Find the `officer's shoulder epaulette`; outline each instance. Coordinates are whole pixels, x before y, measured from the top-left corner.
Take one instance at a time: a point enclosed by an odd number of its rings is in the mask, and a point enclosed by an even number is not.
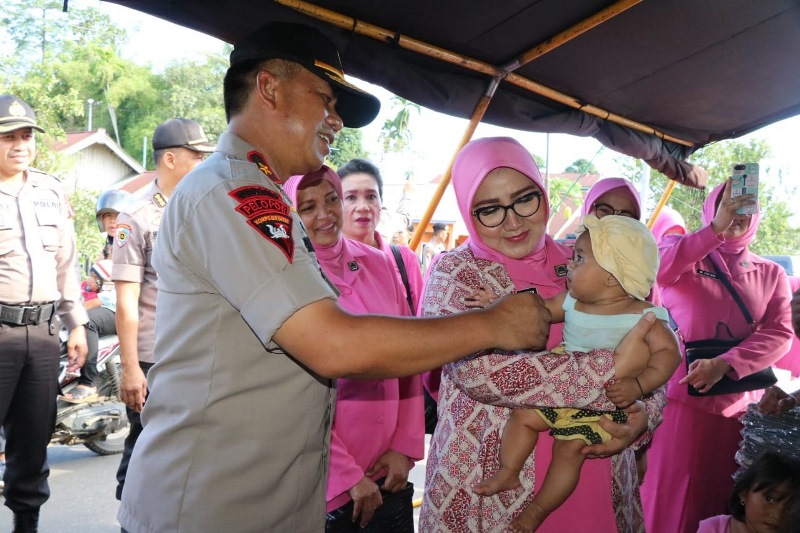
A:
[[[34,168],[29,167],[27,170],[28,179],[35,185],[40,186],[46,186],[54,188],[62,192],[65,192],[61,180],[54,175]]]

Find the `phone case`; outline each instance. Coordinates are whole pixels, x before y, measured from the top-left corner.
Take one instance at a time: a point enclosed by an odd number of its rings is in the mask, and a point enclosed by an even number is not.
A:
[[[752,194],[758,197],[759,165],[756,163],[747,163],[743,164],[735,164],[733,167],[731,191],[731,198],[746,194]],[[752,214],[756,213],[758,209],[757,204],[740,208],[737,211],[738,214]]]

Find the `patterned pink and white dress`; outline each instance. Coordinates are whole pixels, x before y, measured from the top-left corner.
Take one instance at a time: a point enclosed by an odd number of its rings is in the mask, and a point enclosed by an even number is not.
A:
[[[573,406],[602,410],[614,409],[603,393],[603,384],[614,375],[614,352],[597,350],[587,354],[547,354],[527,352],[483,352],[444,366],[438,407],[439,423],[431,442],[426,473],[426,487],[420,519],[421,533],[504,532],[510,522],[533,499],[536,469],[545,474],[553,439],[543,434],[532,457],[526,462],[521,475],[522,487],[489,497],[472,494],[471,486],[499,469],[499,444],[504,424],[513,408]],[[591,459],[584,464],[579,486],[567,502],[548,518],[539,531],[644,532],[633,449],[629,448],[612,459]],[[440,257],[429,277],[422,305],[423,314],[427,316],[443,315],[467,311],[462,299],[484,283],[490,284],[497,295],[513,292],[514,286],[503,266],[488,260],[476,258],[469,246],[465,245]],[[658,425],[665,398],[663,387],[646,402],[651,428],[636,444],[641,445],[649,440],[650,432]],[[550,240],[547,246],[551,261],[564,262],[566,252]],[[561,341],[561,327],[553,326],[548,348]],[[539,291],[544,298],[551,297],[561,289],[550,287]]]

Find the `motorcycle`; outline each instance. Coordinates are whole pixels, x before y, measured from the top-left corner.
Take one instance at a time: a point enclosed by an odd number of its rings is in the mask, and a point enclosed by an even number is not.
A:
[[[127,418],[125,406],[120,397],[120,377],[121,373],[119,341],[115,335],[101,338],[98,353],[97,399],[84,403],[71,403],[59,398],[57,402],[56,427],[50,443],[69,445],[81,444],[99,455],[111,455],[123,452],[125,439],[129,433],[130,425]],[[66,335],[62,332],[62,345],[59,376],[61,395],[69,393],[77,386],[79,374],[70,373],[67,368],[68,360],[66,350]]]

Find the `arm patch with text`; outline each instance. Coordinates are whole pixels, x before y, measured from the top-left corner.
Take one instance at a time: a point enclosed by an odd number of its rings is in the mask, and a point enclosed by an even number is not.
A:
[[[292,235],[293,221],[289,205],[284,202],[280,194],[262,186],[251,185],[238,188],[227,194],[239,202],[235,209],[247,219],[248,224],[256,230],[266,239],[280,249],[290,263],[293,262],[294,243]]]

